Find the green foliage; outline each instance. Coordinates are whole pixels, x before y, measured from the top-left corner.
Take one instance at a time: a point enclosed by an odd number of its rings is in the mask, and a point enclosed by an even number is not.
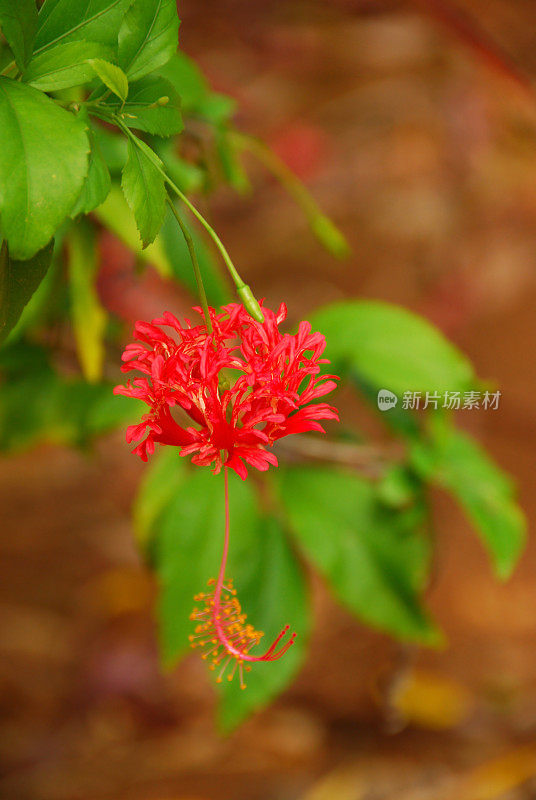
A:
[[[417,467],[426,474],[428,479],[446,489],[458,500],[473,523],[492,560],[497,576],[504,579],[510,576],[522,550],[526,539],[526,519],[515,499],[515,489],[511,480],[473,439],[466,434],[448,427],[430,444],[418,443],[414,445],[412,456]]]
[[[195,63],[182,52],[177,52],[159,71],[160,75],[169,81],[181,97],[183,113],[198,115],[212,123],[220,123],[228,121],[235,108],[235,103],[230,97],[212,92],[202,73]]]
[[[29,259],[47,244],[76,201],[87,173],[89,145],[84,124],[34,88],[4,77],[0,77],[0,129],[2,133],[2,146],[0,150],[0,227],[2,236],[7,240],[11,255],[17,259]]]
[[[230,134],[226,125],[215,126],[215,139],[217,151],[222,171],[227,182],[232,187],[238,192],[243,194],[251,190],[251,185],[240,158],[241,153],[234,139]]]
[[[35,53],[38,54],[47,49],[60,43],[83,40],[95,42],[116,47],[119,27],[132,0],[45,0],[39,13],[37,34],[35,42]]]
[[[89,63],[97,75],[109,90],[119,98],[124,103],[127,97],[129,88],[127,77],[121,68],[102,59],[98,58],[94,59],[90,59]]]
[[[128,159],[122,174],[122,188],[126,199],[134,215],[144,248],[153,242],[164,220],[166,197],[166,191],[163,177],[161,172],[155,164],[155,160],[162,167],[161,163],[157,156],[140,140],[135,144],[129,138]]]
[[[120,29],[118,39],[118,62],[127,74],[130,81],[136,81],[162,66],[172,57],[176,50],[179,24],[176,11],[176,0],[134,0],[126,14]]]
[[[10,332],[6,341],[10,343],[19,339],[28,331],[37,332],[58,316],[58,310],[62,305],[62,295],[66,294],[60,271],[60,263],[57,254],[61,245],[59,232],[54,241],[51,257],[51,263],[43,279],[24,307],[18,320]]]
[[[109,59],[113,57],[113,52],[111,48],[98,42],[77,41],[64,43],[45,51],[33,58],[22,76],[22,80],[37,89],[44,91],[56,91],[80,85],[93,79],[95,74],[91,59]]]
[[[76,202],[70,213],[70,217],[74,218],[82,214],[88,214],[104,202],[111,189],[111,179],[108,167],[103,155],[93,128],[90,126],[88,130],[88,138],[91,146],[89,157],[88,173]]]
[[[125,423],[131,417],[134,402],[128,398],[113,396],[110,383],[90,384],[80,379],[64,377],[52,367],[45,351],[41,348],[20,342],[5,345],[0,351],[0,451],[15,451],[44,442],[59,444],[86,445],[96,436]]]
[[[259,653],[267,649],[285,624],[289,624],[292,631],[296,632],[297,638],[284,656],[276,662],[262,662],[254,664],[251,671],[246,675],[247,689],[242,692],[237,681],[220,686],[220,700],[218,718],[222,729],[226,732],[234,728],[253,712],[265,706],[291,682],[305,658],[311,622],[310,600],[303,570],[279,521],[273,516],[262,516],[259,508],[255,505],[248,520],[248,529],[240,530],[238,537],[234,528],[233,547],[237,546],[239,563],[233,571],[240,601],[249,621],[266,634],[258,647]]]
[[[101,433],[140,418],[146,405],[112,393],[112,385],[101,381],[105,345],[110,338],[118,349],[117,325],[101,308],[97,293],[96,223],[113,232],[137,255],[140,265],[152,263],[163,278],[197,292],[188,248],[166,202],[168,186],[202,223],[187,197],[192,191],[208,193],[221,180],[241,193],[250,188],[240,157],[245,150],[254,154],[288,191],[304,213],[315,236],[336,257],[348,254],[346,239],[289,169],[260,141],[237,131],[232,124],[235,101],[212,90],[194,61],[176,50],[178,25],[175,0],[44,0],[39,13],[33,0],[0,0],[0,24],[6,41],[0,59],[0,341],[7,339],[0,350],[0,450],[12,451],[44,441],[85,446]],[[444,415],[415,415],[399,406],[381,417],[406,444],[407,456],[387,463],[379,480],[369,481],[348,470],[304,467],[278,468],[262,485],[262,505],[256,493],[257,482],[231,479],[231,548],[228,566],[249,621],[265,631],[268,644],[287,621],[299,636],[282,661],[254,664],[245,693],[235,683],[222,685],[218,719],[226,731],[268,702],[288,684],[303,660],[311,613],[301,561],[294,548],[324,577],[337,599],[361,620],[405,640],[436,644],[441,638],[422,605],[430,557],[427,486],[440,485],[459,501],[487,547],[499,577],[509,576],[523,546],[526,525],[509,479],[471,438],[454,430]],[[159,609],[161,650],[165,663],[171,666],[187,652],[192,598],[218,570],[223,540],[223,482],[204,468],[193,469],[171,448],[164,448],[148,469],[133,512],[138,542],[158,573],[161,586]],[[310,320],[326,337],[333,368],[376,407],[377,390],[433,392],[466,391],[477,381],[468,360],[430,323],[407,310],[382,302],[362,300],[323,307]],[[208,224],[191,232],[209,302],[217,307],[232,299],[204,235],[214,233]],[[50,325],[60,330],[69,314],[84,379],[62,374],[49,351],[27,341],[51,341]],[[203,131],[199,153],[180,146],[183,115]]]
[[[178,94],[169,82],[158,76],[150,75],[130,85],[128,100],[123,104],[120,114],[120,118],[128,127],[163,137],[168,137],[180,133],[183,127],[180,98]],[[114,107],[112,102],[107,101],[107,106],[114,110],[119,111],[118,107]]]
[[[173,448],[163,447],[153,459],[143,478],[134,504],[133,513],[134,528],[138,543],[144,552],[149,556],[161,522],[161,515],[166,509],[185,480],[186,463]]]
[[[188,637],[194,626],[185,610],[193,606],[193,595],[205,588],[208,577],[217,575],[223,542],[223,478],[215,479],[208,470],[187,468],[175,454],[163,453],[149,469],[136,508],[135,516],[138,523],[138,535],[146,546],[151,539],[160,585],[160,640],[164,663],[171,666],[190,649]],[[309,604],[303,574],[279,522],[271,516],[263,516],[250,483],[240,481],[234,474],[230,479],[230,509],[233,531],[227,574],[233,577],[243,609],[254,626],[264,631],[265,636],[257,651],[265,650],[286,622],[297,632],[298,638],[285,657],[276,663],[256,663],[247,675],[247,691],[241,691],[236,681],[222,686],[219,715],[221,725],[226,730],[233,728],[248,714],[265,705],[287,685],[302,661],[309,627]]]
[[[297,468],[280,471],[276,478],[284,507],[288,514],[293,532],[306,555],[325,576],[337,598],[364,621],[404,639],[436,643],[439,635],[420,605],[419,598],[427,571],[429,546],[423,531],[426,513],[422,500],[417,495],[405,510],[394,511],[382,503],[373,485],[350,472],[324,468]]]
[[[400,394],[406,391],[464,391],[474,385],[474,373],[468,360],[430,323],[421,317],[400,307],[383,302],[363,300],[337,303],[324,308],[311,317],[311,325],[325,334],[328,345],[326,355],[332,362],[334,371],[347,375],[352,372],[377,389],[387,389]]]
[[[18,68],[23,70],[31,56],[37,28],[37,9],[35,0],[0,0],[0,27],[12,51]]]
[[[351,251],[348,243],[346,239],[330,218],[323,214],[316,214],[310,217],[310,223],[313,233],[328,251],[338,258],[344,258],[348,257]]]
[[[30,259],[23,261],[18,261],[11,258],[5,241],[0,248],[0,343],[4,340],[17,322],[25,306],[40,283],[49,268],[52,257],[53,247],[53,240]]]

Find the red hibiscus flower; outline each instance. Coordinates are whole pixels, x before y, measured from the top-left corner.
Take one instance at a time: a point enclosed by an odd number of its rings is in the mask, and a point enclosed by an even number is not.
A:
[[[145,461],[154,451],[155,443],[179,446],[181,456],[192,456],[192,462],[201,465],[213,465],[217,474],[225,464],[244,479],[247,475],[246,463],[262,471],[277,463],[277,457],[267,449],[283,436],[306,431],[325,431],[318,420],[338,419],[337,410],[326,403],[313,402],[335,389],[337,376],[320,374],[320,365],[329,362],[321,358],[325,345],[325,337],[319,333],[312,333],[310,323],[302,321],[295,335],[281,333],[278,326],[286,317],[286,307],[282,303],[277,314],[263,306],[264,319],[262,323],[255,321],[239,303],[224,306],[220,314],[210,307],[209,312],[213,330],[208,333],[205,321],[193,326],[187,319],[185,327],[168,311],[150,323],[138,321],[133,332],[138,342],[127,346],[123,355],[123,372],[137,370],[145,375],[114,388],[114,392],[143,400],[151,408],[139,424],[127,428],[127,442],[140,441],[133,451]]]

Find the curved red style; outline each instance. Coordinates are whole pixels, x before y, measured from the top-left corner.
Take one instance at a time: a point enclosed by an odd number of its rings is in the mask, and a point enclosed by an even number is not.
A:
[[[264,634],[246,622],[247,616],[242,610],[232,579],[226,579],[225,574],[229,545],[229,504],[228,471],[225,467],[225,531],[223,553],[218,578],[208,580],[209,591],[197,594],[193,600],[204,603],[201,608],[195,607],[190,617],[196,624],[195,633],[189,636],[191,646],[205,648],[201,658],[212,661],[209,666],[211,670],[220,669],[216,679],[220,684],[227,669],[234,662],[227,676],[230,682],[238,669],[240,688],[245,690],[244,670],[249,671],[253,662],[278,660],[295,642],[296,634],[292,633],[284,644],[283,642],[289,631],[289,625],[285,626],[266,651],[261,655],[249,652],[261,641]]]

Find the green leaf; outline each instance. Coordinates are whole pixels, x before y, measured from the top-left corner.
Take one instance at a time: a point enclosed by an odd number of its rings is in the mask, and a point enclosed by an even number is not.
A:
[[[35,55],[62,42],[84,40],[98,42],[115,48],[117,44],[118,31],[122,20],[132,0],[45,0],[39,13],[37,34],[35,44]]]
[[[302,568],[287,540],[285,533],[276,519],[258,517],[255,539],[250,541],[239,531],[242,567],[237,567],[236,575],[238,579],[239,597],[243,609],[255,626],[264,631],[265,635],[259,646],[259,652],[265,651],[286,623],[298,636],[290,649],[277,662],[259,663],[252,665],[252,671],[246,674],[247,689],[241,690],[237,681],[220,686],[219,723],[224,732],[229,732],[252,713],[264,707],[286,688],[298,671],[305,657],[311,623],[308,592]],[[235,544],[238,537],[235,527]]]
[[[177,15],[176,0],[134,0],[125,16],[119,32],[118,63],[124,70],[131,81],[135,81],[164,65],[177,50],[179,21]]]
[[[80,85],[93,79],[95,72],[88,60],[95,58],[112,58],[113,54],[112,49],[98,42],[78,41],[63,43],[43,52],[31,60],[21,79],[25,82],[42,91],[55,91]]]
[[[0,73],[7,69],[5,68],[14,69],[14,63],[15,65],[13,53],[11,49],[5,40],[4,36],[0,36]]]
[[[120,67],[97,57],[96,59],[90,59],[89,63],[99,78],[107,87],[113,93],[123,102],[127,99],[129,88],[127,77]]]
[[[100,303],[95,286],[98,259],[93,227],[81,220],[70,232],[66,240],[68,258],[72,321],[77,348],[78,357],[82,368],[82,372],[87,381],[94,383],[101,379],[105,352],[103,340],[107,317]]]
[[[321,244],[333,255],[338,258],[346,258],[351,254],[351,249],[347,240],[344,235],[329,217],[315,209],[315,213],[309,212],[308,217],[312,232]]]
[[[322,332],[327,339],[326,357],[332,361],[334,371],[353,372],[377,389],[387,389],[400,395],[405,391],[438,392],[464,390],[472,386],[475,379],[469,360],[449,342],[440,331],[425,319],[403,308],[383,302],[365,300],[338,303],[322,308],[314,314],[311,320],[314,329]]]
[[[180,111],[180,98],[171,84],[167,81],[157,76],[148,76],[130,86],[128,100],[121,109],[120,116],[123,121],[128,127],[147,132],[156,136],[167,137],[180,133],[183,127],[182,119]],[[119,111],[118,107],[108,103],[114,110]]]
[[[193,60],[179,51],[159,70],[159,74],[171,83],[181,98],[182,109],[185,114],[199,114],[214,123],[223,123],[229,120],[235,110],[236,104],[234,100],[224,95],[212,92],[207,81]]]
[[[126,199],[134,215],[142,241],[144,247],[153,242],[162,225],[165,213],[166,193],[163,176],[155,165],[155,161],[161,165],[160,159],[145,143],[140,140],[135,144],[129,139],[128,154],[128,159],[122,174],[122,188]]]
[[[189,289],[194,296],[198,293],[190,255],[183,235],[170,211],[167,214],[159,236],[171,267],[173,277]],[[232,299],[228,286],[203,240],[191,226],[189,230],[193,240],[201,274],[209,303],[216,307],[231,301]]]
[[[81,191],[74,206],[71,210],[70,215],[72,219],[81,214],[87,214],[92,211],[104,202],[109,193],[111,186],[111,177],[105,160],[104,159],[93,129],[89,127],[88,132],[88,136],[91,148],[89,158],[88,174]]]
[[[121,190],[117,185],[113,184],[110,192],[105,202],[95,210],[95,215],[103,225],[110,230],[146,263],[153,265],[162,277],[168,279],[173,275],[174,270],[165,251],[160,236],[149,247],[143,248],[140,240],[135,221]]]
[[[71,221],[66,221],[58,230],[55,236],[51,263],[43,279],[24,308],[22,314],[6,340],[6,345],[10,345],[23,337],[30,328],[33,336],[39,331],[55,325],[62,324],[68,304],[68,287],[64,279],[63,244],[66,232],[70,229]]]
[[[240,152],[229,132],[225,126],[217,126],[215,132],[215,143],[224,177],[228,184],[233,187],[236,191],[243,194],[251,190],[251,185],[246,172],[242,165],[240,158]]]
[[[176,143],[172,140],[157,139],[153,143],[154,148],[164,164],[166,173],[177,185],[184,193],[189,194],[203,189],[206,183],[206,171],[204,168],[185,160],[176,154]]]
[[[14,55],[16,63],[20,70],[24,69],[32,54],[37,27],[37,11],[35,0],[0,0],[0,27]]]
[[[516,501],[514,485],[509,476],[498,467],[480,445],[464,433],[451,429],[436,442],[431,452],[432,479],[449,491],[456,497],[475,526],[492,560],[496,574],[504,579],[509,577],[523,548],[526,537],[526,521],[523,513]]]
[[[83,121],[58,106],[42,93],[19,82],[0,77],[0,126],[3,136],[3,145],[0,149],[0,227],[3,238],[7,239],[11,255],[17,259],[29,259],[48,242],[73,206],[87,174],[89,145]]]
[[[92,132],[109,170],[115,174],[119,174],[126,163],[128,151],[128,146],[126,138],[122,134],[117,136],[117,128],[113,131],[102,127],[97,124],[92,127]]]
[[[57,285],[61,277],[59,273],[59,262],[56,256],[58,249],[58,237],[55,237],[51,263],[44,277],[24,308],[19,318],[7,337],[6,344],[21,338],[28,329],[39,327],[54,319],[58,304],[61,304],[61,291],[57,291]]]
[[[302,660],[309,622],[308,602],[303,574],[277,521],[260,516],[253,488],[233,475],[230,479],[230,503],[231,541],[227,574],[233,577],[244,613],[248,614],[248,622],[266,632],[259,653],[267,647],[287,622],[299,636],[286,655],[276,662],[254,664],[247,676],[247,690],[241,691],[235,681],[223,683],[219,721],[226,730],[234,727],[248,714],[264,705],[285,687],[294,675]],[[223,478],[216,479],[208,470],[195,469],[175,488],[174,495],[165,512],[159,516],[156,553],[161,589],[159,608],[161,646],[164,661],[169,667],[189,649],[188,635],[193,631],[189,616],[193,603],[193,595],[203,590],[209,577],[217,574],[222,551],[224,521]]]
[[[293,468],[279,472],[276,478],[282,500],[297,540],[307,556],[326,578],[338,599],[365,622],[393,634],[401,639],[437,643],[438,633],[421,607],[419,599],[428,567],[428,543],[422,532],[425,510],[418,502],[404,512],[391,510],[383,504],[371,484],[351,473],[325,468]]]
[[[162,447],[158,453],[154,455],[149,466],[147,467],[135,501],[133,510],[134,528],[137,541],[143,551],[147,552],[152,544],[156,535],[161,516],[171,502],[185,480],[186,463],[179,455],[175,447]]]
[[[18,320],[26,304],[43,279],[50,265],[52,257],[54,243],[52,240],[48,245],[30,259],[25,261],[15,260],[10,257],[5,241],[0,248],[0,343],[4,340]]]

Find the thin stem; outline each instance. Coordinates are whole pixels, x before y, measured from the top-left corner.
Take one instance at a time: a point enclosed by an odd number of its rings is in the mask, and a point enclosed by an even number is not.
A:
[[[309,219],[316,217],[322,214],[318,205],[304,185],[291,170],[273,151],[257,138],[232,130],[229,135],[239,148],[252,152],[259,160],[277,179],[293,198]]]
[[[215,243],[234,282],[238,294],[249,314],[259,322],[264,322],[264,316],[258,302],[250,288],[242,279],[234,265],[225,246],[216,232],[188,198],[167,175],[161,167],[157,167],[169,186],[177,195],[206,230]]]
[[[151,162],[161,175],[166,183],[182,201],[205,229],[216,245],[235,284],[237,292],[249,314],[260,323],[264,322],[264,316],[258,302],[249,287],[242,279],[233,263],[229,254],[217,233],[203,216],[166,173],[160,160],[156,155],[152,156],[144,150],[145,157],[150,158]],[[115,123],[135,145],[139,148],[139,140],[115,114],[109,114],[101,108],[94,106],[89,111],[104,120]]]
[[[228,476],[228,468],[224,466],[224,480],[225,512],[225,523],[224,544],[221,564],[216,586],[215,593],[217,599],[220,595],[224,580],[228,553],[230,528],[229,511],[229,499]]]
[[[313,233],[326,249],[338,258],[346,258],[350,253],[350,247],[345,237],[329,217],[325,215],[307,188],[292,171],[267,145],[257,138],[242,133],[232,129],[228,135],[238,148],[251,152],[278,181],[294,200],[304,214]]]
[[[215,243],[219,250],[230,274],[237,288],[241,288],[245,284],[235,267],[226,248],[217,233],[203,216],[180,189],[175,185],[171,179],[166,176],[166,180],[170,186],[177,195],[184,203],[209,234]]]
[[[188,208],[209,234],[218,248],[237,289],[246,286],[234,265],[228,252],[217,233],[198,210],[165,172],[159,159],[150,159],[169,186]],[[109,116],[136,145],[137,138],[122,121],[113,114]]]
[[[168,203],[174,216],[181,230],[187,245],[192,263],[198,291],[208,331],[212,334],[212,323],[210,317],[206,293],[197,257],[193,240],[189,231],[179,214],[173,202],[168,197]]]

